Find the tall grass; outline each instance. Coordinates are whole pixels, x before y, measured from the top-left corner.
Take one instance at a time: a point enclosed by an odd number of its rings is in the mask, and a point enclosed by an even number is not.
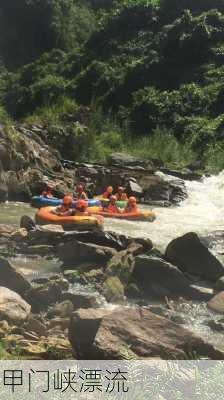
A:
[[[171,131],[167,131],[161,128],[156,129],[147,135],[135,137],[128,132],[127,127],[121,127],[112,117],[105,117],[101,110],[97,109],[92,105],[87,121],[86,126],[78,122],[74,122],[66,128],[63,121],[64,115],[79,113],[79,107],[73,100],[66,98],[62,98],[60,102],[53,106],[40,108],[35,114],[26,118],[24,122],[31,124],[37,123],[49,126],[49,139],[52,140],[52,134],[54,138],[52,144],[58,146],[59,150],[66,149],[66,143],[69,137],[73,136],[74,150],[69,145],[68,156],[73,160],[82,161],[105,161],[110,154],[114,152],[123,152],[134,156],[142,160],[156,159],[161,161],[169,167],[182,168],[191,163],[197,158],[196,153],[192,150],[190,142],[186,143],[179,142]],[[64,130],[55,130],[50,127],[62,125]],[[63,154],[66,158],[67,155]]]

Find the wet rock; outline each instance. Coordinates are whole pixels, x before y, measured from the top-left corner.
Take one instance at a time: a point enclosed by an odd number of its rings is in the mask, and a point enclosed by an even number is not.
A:
[[[73,270],[65,270],[64,269],[63,274],[65,278],[69,283],[74,284],[76,282],[80,282],[81,276],[79,271]]]
[[[65,233],[62,227],[63,226],[54,225],[56,226],[50,225],[44,225],[42,226],[38,226],[38,228],[39,229],[30,231],[28,235],[28,243],[35,246],[48,245],[53,246],[59,243],[63,240]]]
[[[49,282],[48,284],[42,285],[39,286],[35,288],[32,288],[24,294],[26,299],[32,307],[32,312],[37,313],[41,311],[46,309],[49,305],[54,304],[61,301],[62,293],[62,291],[60,287],[57,283],[53,282]]]
[[[25,300],[23,300],[21,296],[17,293],[4,287],[0,287],[0,315],[1,319],[6,320],[9,322],[13,322],[19,324],[23,323],[28,317],[30,315],[31,307]]]
[[[99,265],[102,266],[106,264],[108,260],[116,254],[116,250],[111,248],[97,245],[90,243],[84,243],[77,241],[72,241],[67,243],[64,243],[58,246],[58,256],[62,262],[63,261],[66,266],[71,266],[75,268],[79,267],[83,264],[85,264],[89,267],[95,267]]]
[[[222,332],[223,334],[224,330],[224,319],[216,320],[210,319],[212,320],[207,321],[206,324],[208,326],[214,331],[217,332]]]
[[[212,310],[218,313],[224,314],[224,291],[222,291],[214,296],[208,303],[208,307]]]
[[[144,192],[144,198],[146,202],[153,201],[163,201],[168,202],[171,204],[178,204],[187,198],[187,193],[185,184],[183,180],[176,178],[171,178],[163,174],[158,174],[154,175],[147,175],[139,179],[139,183],[142,187]]]
[[[70,301],[73,305],[75,310],[80,309],[94,308],[98,305],[96,297],[91,295],[85,294],[75,294],[68,292],[62,294],[62,301]]]
[[[64,279],[60,277],[59,277],[55,279],[50,278],[50,281],[54,282],[59,286],[62,291],[67,291],[69,288],[69,283],[67,279]]]
[[[205,279],[216,281],[224,274],[224,270],[223,266],[210,252],[203,244],[195,233],[187,233],[187,234],[172,241],[168,246],[166,250],[166,257],[169,261],[175,265],[183,271],[189,273],[193,275],[197,275]]]
[[[131,179],[128,183],[128,185],[127,189],[128,193],[133,195],[139,198],[142,197],[143,197],[143,190],[141,186],[137,183],[132,181]]]
[[[4,258],[0,258],[0,285],[12,290],[23,296],[24,293],[31,288],[30,284],[22,274],[16,271],[14,267],[5,259]]]
[[[25,253],[28,255],[32,255],[47,256],[53,254],[55,249],[54,246],[46,245],[36,245],[34,246],[29,246],[25,249]]]
[[[63,301],[63,302],[56,305],[48,311],[48,317],[52,318],[53,317],[58,316],[64,318],[72,317],[71,316],[74,310],[74,306],[72,302],[69,300],[66,301]]]
[[[124,287],[121,282],[119,278],[116,276],[110,276],[112,277],[108,277],[103,284],[103,294],[108,302],[112,302],[117,303],[122,302],[124,299]]]
[[[128,308],[105,312],[99,311],[98,315],[94,315],[92,310],[80,310],[74,313],[71,322],[69,333],[70,341],[74,350],[80,358],[87,359],[98,359],[115,360],[124,358],[123,354],[129,352],[137,358],[159,357],[163,359],[182,359],[195,352],[200,357],[206,357],[214,359],[223,359],[224,353],[216,349],[186,329],[164,318],[154,314],[147,310],[140,313],[138,309]]]
[[[224,276],[223,276],[219,278],[214,287],[214,290],[219,292],[224,290]]]
[[[152,255],[140,255],[135,258],[135,263],[133,272],[132,277],[134,280],[143,291],[145,296],[149,297],[156,297],[163,298],[167,296],[172,298],[183,297],[189,299],[198,299],[203,298],[203,295],[198,292],[197,290],[190,287],[190,282],[178,268],[162,259]]]
[[[20,224],[20,228],[24,229],[28,232],[36,229],[36,225],[32,218],[28,216],[25,215],[21,217]]]
[[[125,250],[114,255],[108,263],[107,266],[105,273],[108,276],[115,276],[119,278],[123,283],[128,283],[129,281],[134,268],[134,257],[129,251]]]
[[[17,242],[20,242],[25,240],[28,234],[27,230],[25,228],[21,228],[15,231],[11,234],[10,239]]]

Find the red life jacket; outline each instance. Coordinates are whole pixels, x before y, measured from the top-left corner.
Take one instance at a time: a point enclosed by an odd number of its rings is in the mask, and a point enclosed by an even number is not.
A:
[[[119,211],[116,205],[110,204],[109,205],[107,209],[108,212],[114,214],[118,213]]]

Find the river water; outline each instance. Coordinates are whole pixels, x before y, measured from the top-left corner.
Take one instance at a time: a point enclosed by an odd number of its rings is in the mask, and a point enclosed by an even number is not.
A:
[[[154,208],[157,216],[156,221],[152,223],[144,222],[134,222],[109,219],[105,220],[105,230],[109,230],[134,237],[139,237],[150,238],[156,247],[163,251],[171,240],[188,232],[193,231],[203,235],[219,230],[223,230],[224,224],[224,171],[218,175],[206,178],[199,182],[186,182],[188,197],[179,207],[165,208]],[[178,304],[179,315],[185,318],[187,327],[206,338],[223,347],[223,335],[214,333],[206,326],[205,321],[214,317],[213,313],[208,310],[205,304],[189,303]],[[44,275],[48,275],[59,272],[60,265],[58,261],[44,258],[34,258],[18,257],[12,260],[14,266],[28,277],[33,278]],[[26,214],[32,217],[35,215],[35,210],[26,204],[20,203],[8,203],[0,206],[0,223],[11,224],[18,224],[22,215]],[[79,291],[84,289],[76,287]],[[84,291],[88,291],[87,287]]]

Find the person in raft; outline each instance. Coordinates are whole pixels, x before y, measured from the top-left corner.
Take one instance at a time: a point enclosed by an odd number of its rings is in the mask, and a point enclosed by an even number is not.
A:
[[[72,209],[73,198],[71,195],[67,195],[65,196],[64,196],[62,205],[61,205],[57,207],[53,210],[52,211],[53,214],[60,216],[70,216],[74,215],[74,209]]]
[[[89,215],[87,208],[88,208],[88,202],[84,200],[80,199],[82,200],[78,200],[76,204],[76,210],[75,208],[74,213],[73,215],[80,216],[85,215]]]
[[[117,201],[127,201],[128,199],[128,197],[126,193],[125,194],[125,190],[124,188],[120,186],[119,188],[118,186],[117,192],[115,196],[116,196]]]
[[[76,188],[76,191],[74,195],[74,198],[78,200],[88,200],[88,197],[84,190],[84,189],[83,185],[79,184]]]
[[[112,186],[108,186],[105,192],[104,192],[102,197],[104,198],[102,199],[110,199],[113,194],[113,188]]]
[[[106,210],[107,212],[112,214],[116,214],[121,212],[119,208],[117,207],[116,203],[117,199],[115,195],[112,195],[110,198],[110,202]]]
[[[137,206],[137,202],[136,198],[132,196],[128,199],[128,203],[124,210],[124,213],[135,213],[139,211]]]
[[[50,199],[54,198],[53,191],[53,186],[49,184],[46,186],[46,190],[43,191],[41,195],[42,197]]]

